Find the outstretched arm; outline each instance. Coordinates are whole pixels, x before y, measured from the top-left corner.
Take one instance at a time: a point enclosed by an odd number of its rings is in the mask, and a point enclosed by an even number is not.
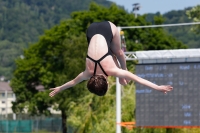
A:
[[[68,88],[72,87],[81,82],[84,80],[88,79],[88,75],[85,70],[84,72],[80,73],[77,77],[70,81],[62,85],[55,88],[53,88],[49,89],[53,91],[48,95],[52,97],[61,91]]]
[[[117,77],[129,79],[137,82],[143,85],[147,86],[156,90],[163,91],[161,92],[167,93],[167,92],[172,90],[173,88],[172,86],[168,85],[162,85],[160,86],[153,83],[145,79],[141,78],[134,74],[128,71],[127,71],[120,69],[117,68],[113,69],[113,71],[112,76],[116,76]]]

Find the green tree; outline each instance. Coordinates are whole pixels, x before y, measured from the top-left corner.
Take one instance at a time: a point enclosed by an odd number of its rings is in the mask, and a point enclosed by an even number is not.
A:
[[[200,9],[200,5],[198,5],[192,8],[192,9],[187,11],[186,13],[190,19],[191,19],[195,22],[200,22],[200,13],[199,15]],[[194,31],[199,34],[200,32],[200,25],[196,25],[191,29]]]
[[[47,115],[51,114],[47,108],[52,107],[62,112],[63,129],[63,133],[67,132],[66,126],[68,121],[78,132],[105,132],[114,132],[115,122],[115,78],[109,78],[110,86],[107,95],[103,97],[99,97],[89,93],[89,91],[86,91],[85,82],[65,91],[64,91],[53,98],[48,97],[48,89],[62,84],[77,76],[77,74],[84,70],[85,66],[85,60],[87,49],[87,43],[85,35],[85,32],[88,26],[93,22],[98,21],[108,20],[119,26],[144,25],[150,25],[151,23],[145,21],[145,16],[141,16],[136,19],[133,14],[129,14],[125,10],[114,5],[112,5],[108,8],[92,3],[88,11],[83,11],[75,12],[71,15],[71,19],[65,21],[45,32],[38,42],[25,50],[23,59],[19,58],[16,62],[16,69],[11,84],[16,96],[16,100],[14,103],[13,108],[14,112],[19,113],[27,110],[30,115],[39,115],[43,114]],[[154,29],[149,28],[147,29],[131,29],[125,31],[129,51],[138,50],[148,50],[182,48],[186,48],[182,43],[177,41],[171,36],[167,35],[162,28]],[[123,93],[122,100],[125,101],[122,107],[123,117],[123,121],[130,121],[134,120],[134,84],[133,83],[123,89]],[[155,18],[155,23],[159,24],[163,22],[163,18],[159,16]],[[39,91],[36,89],[38,85],[43,85],[46,91]],[[133,62],[128,65],[129,70],[134,70]],[[140,43],[135,42],[136,38]]]
[[[49,91],[42,91],[40,92],[36,89],[38,85],[43,85],[45,90],[54,87],[63,83],[69,80],[74,77],[80,72],[84,70],[84,60],[86,48],[86,40],[84,34],[79,32],[79,37],[74,37],[70,32],[72,28],[77,28],[72,26],[72,22],[69,21],[61,23],[59,26],[56,26],[50,30],[45,33],[45,35],[40,38],[39,42],[31,46],[29,49],[25,50],[23,59],[20,58],[16,60],[17,69],[15,70],[14,77],[11,82],[13,90],[16,95],[16,100],[13,105],[14,112],[19,113],[27,110],[30,115],[38,115],[42,114],[49,115],[49,111],[48,108],[52,106],[57,109],[61,110],[62,114],[63,122],[63,132],[66,132],[66,124],[67,112],[68,104],[73,101],[76,101],[77,97],[80,97],[80,94],[84,94],[84,86],[83,88],[79,85],[68,91],[61,93],[55,98],[50,98],[48,95]]]

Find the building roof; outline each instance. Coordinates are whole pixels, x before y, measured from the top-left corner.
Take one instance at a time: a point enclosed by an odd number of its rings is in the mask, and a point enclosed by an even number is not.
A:
[[[9,82],[4,82],[0,81],[0,91],[12,91],[12,89],[9,84]]]
[[[139,65],[140,64],[147,63],[164,63],[181,62],[200,62],[200,49],[177,49],[173,50],[155,50],[143,51],[129,52],[125,52],[126,60],[138,60]]]

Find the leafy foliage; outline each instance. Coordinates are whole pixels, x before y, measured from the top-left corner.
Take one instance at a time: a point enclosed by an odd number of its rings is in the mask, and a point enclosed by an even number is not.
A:
[[[191,20],[192,18],[194,22],[200,22],[200,5],[198,5],[192,8],[192,9],[187,11],[186,13]],[[193,31],[199,34],[200,32],[200,25],[195,25],[192,29]]]

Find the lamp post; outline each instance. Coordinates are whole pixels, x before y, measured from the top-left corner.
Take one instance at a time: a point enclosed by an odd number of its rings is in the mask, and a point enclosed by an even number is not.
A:
[[[138,3],[134,3],[133,6],[133,13],[135,14],[135,18],[137,18],[137,10],[138,12],[140,8],[140,4]]]

